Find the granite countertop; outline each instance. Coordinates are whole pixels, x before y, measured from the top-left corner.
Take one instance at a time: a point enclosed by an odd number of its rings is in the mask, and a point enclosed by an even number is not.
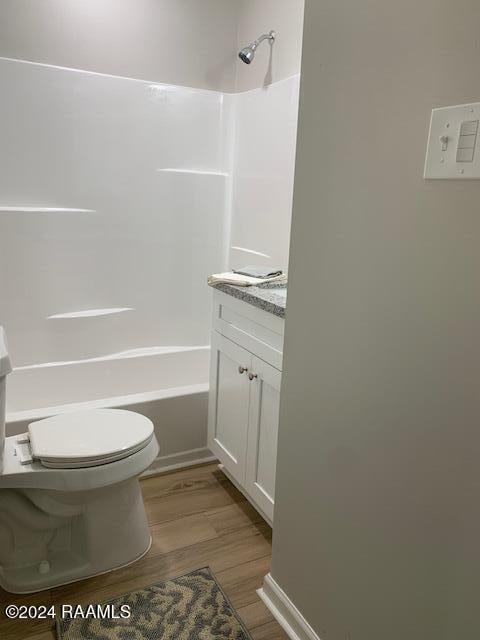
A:
[[[280,285],[276,285],[272,283],[259,286],[250,286],[246,287],[242,286],[226,284],[220,284],[212,285],[214,288],[226,294],[248,303],[281,318],[285,318],[285,314],[287,295],[287,288],[285,284]]]

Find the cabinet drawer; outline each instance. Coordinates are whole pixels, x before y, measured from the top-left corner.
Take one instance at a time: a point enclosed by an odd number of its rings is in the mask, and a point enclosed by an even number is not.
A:
[[[221,292],[214,291],[214,309],[213,326],[216,331],[251,352],[280,370],[282,369],[284,332],[284,320],[280,318]]]

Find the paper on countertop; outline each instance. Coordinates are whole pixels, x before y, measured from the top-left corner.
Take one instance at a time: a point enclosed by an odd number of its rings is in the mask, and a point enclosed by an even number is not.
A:
[[[248,265],[248,266],[241,268],[233,270],[233,273],[240,274],[246,276],[265,279],[274,277],[279,276],[283,274],[283,270],[278,267],[267,267],[260,265]]]
[[[280,283],[284,282],[286,285],[287,279],[286,274],[283,274],[269,278],[258,278],[239,274],[231,272],[227,272],[223,273],[210,275],[207,280],[209,285],[224,284],[229,284],[246,287],[249,286],[256,286],[268,283],[272,283],[276,282]]]

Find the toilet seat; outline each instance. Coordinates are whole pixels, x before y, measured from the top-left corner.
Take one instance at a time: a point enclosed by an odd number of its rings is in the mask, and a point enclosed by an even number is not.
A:
[[[58,415],[31,423],[28,428],[28,437],[32,458],[40,461],[44,467],[59,469],[93,467],[117,461],[132,455],[147,446],[153,438],[154,431],[152,422],[144,416],[130,411],[115,409],[98,409]]]

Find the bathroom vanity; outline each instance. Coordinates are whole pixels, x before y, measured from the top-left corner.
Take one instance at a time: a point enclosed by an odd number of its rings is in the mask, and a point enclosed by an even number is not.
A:
[[[208,446],[220,461],[222,470],[271,524],[273,520],[281,375],[282,371],[285,308],[286,304],[286,288],[241,287],[229,285],[215,285],[214,290],[214,304],[212,338],[209,408]]]

